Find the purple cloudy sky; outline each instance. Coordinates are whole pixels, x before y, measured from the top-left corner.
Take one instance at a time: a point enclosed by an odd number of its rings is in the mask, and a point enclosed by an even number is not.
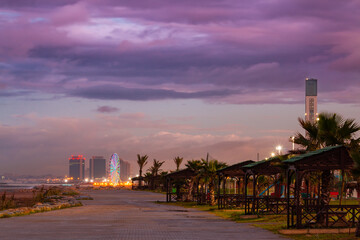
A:
[[[73,154],[83,154],[88,158],[93,155],[104,155],[107,159],[114,152],[131,163],[135,173],[136,153],[148,154],[151,159],[166,160],[165,169],[175,168],[171,158],[179,155],[191,160],[205,156],[208,151],[213,157],[231,164],[248,159],[255,159],[258,152],[262,158],[266,158],[278,143],[288,149],[292,146],[287,139],[299,129],[296,119],[304,113],[304,78],[309,77],[319,78],[319,111],[337,112],[360,121],[359,105],[360,101],[360,27],[360,1],[288,0],[260,1],[164,1],[127,1],[111,0],[95,1],[61,0],[57,1],[39,0],[2,0],[0,7],[0,172],[67,174],[67,158]]]

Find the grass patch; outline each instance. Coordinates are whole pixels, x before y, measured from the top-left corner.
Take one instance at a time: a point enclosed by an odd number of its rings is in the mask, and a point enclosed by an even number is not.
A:
[[[80,194],[81,193],[73,189],[69,189],[69,190],[62,192],[62,195],[67,196],[75,196]]]
[[[359,205],[359,201],[355,199],[343,199],[341,204],[344,205]],[[330,203],[330,205],[338,205],[340,204],[340,200],[331,200]]]
[[[359,239],[354,236],[354,234],[311,234],[307,234],[305,235],[292,235],[291,238],[297,240],[354,240]]]
[[[278,230],[286,229],[287,225],[286,223],[287,219],[287,215],[260,215],[253,218],[243,218],[245,213],[243,209],[229,209],[221,210],[216,206],[202,205],[198,205],[193,202],[173,202],[169,203],[157,201],[156,203],[195,209],[209,212],[225,219],[241,223],[251,223],[253,226],[268,230],[276,234],[280,234]],[[288,235],[281,235],[290,239],[301,240],[353,240],[360,239],[355,237],[354,232],[349,234],[310,234]],[[354,200],[348,200],[345,204],[354,204],[355,201],[358,205],[358,201]]]
[[[142,191],[156,193],[160,193],[165,195],[166,193],[167,192],[160,190],[162,189],[153,189],[155,190],[147,189],[134,189],[132,190],[138,191]]]

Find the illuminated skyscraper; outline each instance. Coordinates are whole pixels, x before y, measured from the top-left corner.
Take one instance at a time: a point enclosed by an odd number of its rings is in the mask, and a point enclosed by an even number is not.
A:
[[[306,78],[306,89],[305,108],[305,119],[306,121],[315,122],[317,119],[318,114],[317,111],[317,79],[310,78]]]
[[[120,159],[120,178],[122,182],[130,181],[128,180],[130,176],[130,163],[126,161],[125,161],[122,159]]]
[[[100,156],[92,156],[92,158],[90,160],[90,172],[89,176],[91,180],[97,179],[106,178],[107,174],[106,173],[106,160],[104,157]]]
[[[69,158],[69,177],[72,177],[74,181],[75,180],[84,180],[85,170],[85,158],[81,155],[75,156],[73,154],[71,158]]]

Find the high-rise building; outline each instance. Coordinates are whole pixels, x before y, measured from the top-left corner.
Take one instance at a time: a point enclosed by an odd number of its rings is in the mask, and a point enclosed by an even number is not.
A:
[[[308,121],[312,122],[314,123],[317,119],[318,115],[317,110],[317,79],[310,78],[306,78],[305,83],[306,81],[306,88],[305,107],[305,120]]]
[[[85,158],[81,155],[76,156],[72,155],[70,159],[69,157],[69,177],[72,177],[74,181],[75,180],[84,180],[85,170]]]
[[[120,159],[120,177],[121,181],[125,182],[128,181],[128,180],[130,176],[130,163],[126,161],[125,161],[122,159]]]
[[[89,178],[92,180],[104,178],[106,178],[107,174],[106,173],[106,159],[102,156],[92,156],[92,158],[90,160],[89,169],[90,167]]]

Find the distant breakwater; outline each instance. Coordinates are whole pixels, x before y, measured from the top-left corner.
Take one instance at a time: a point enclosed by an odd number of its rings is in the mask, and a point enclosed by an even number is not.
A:
[[[23,189],[32,189],[36,186],[40,185],[42,184],[24,184],[18,183],[20,184],[12,183],[0,183],[0,191],[7,191]]]

